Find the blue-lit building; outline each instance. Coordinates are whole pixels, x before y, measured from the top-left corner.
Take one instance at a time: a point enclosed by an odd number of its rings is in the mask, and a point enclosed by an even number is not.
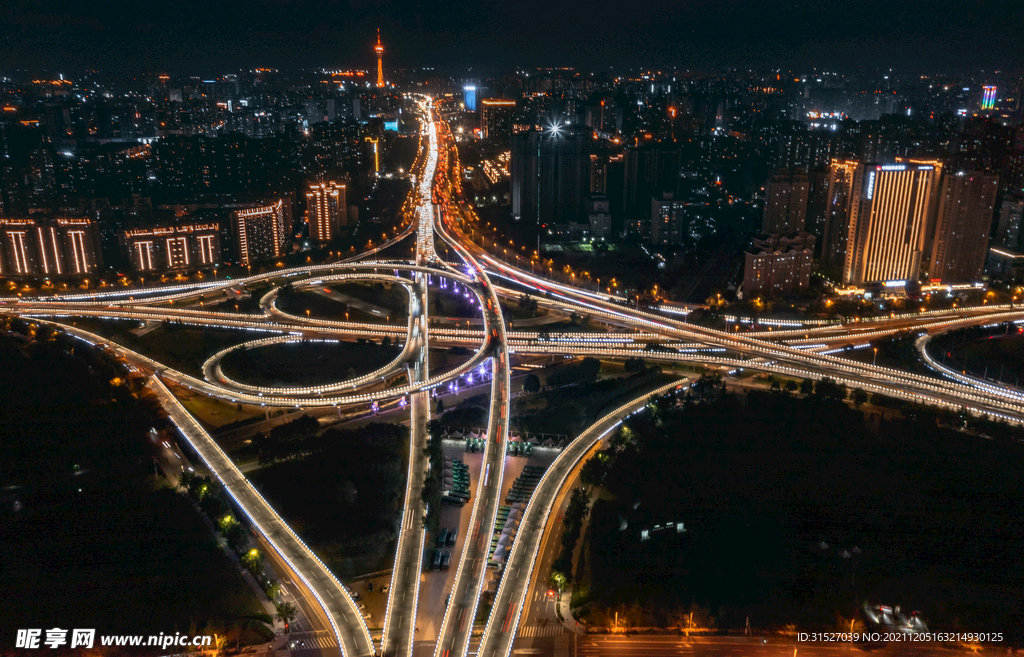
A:
[[[464,87],[464,103],[466,111],[477,111],[477,89],[475,85],[468,85]]]

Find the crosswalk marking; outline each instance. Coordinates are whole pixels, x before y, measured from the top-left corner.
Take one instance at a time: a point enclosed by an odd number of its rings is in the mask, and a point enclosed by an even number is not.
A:
[[[321,633],[319,632],[311,636],[310,633],[295,634],[291,635],[288,644],[290,647],[293,643],[295,647],[290,650],[297,650],[321,648],[337,648],[337,643],[333,635],[329,633]],[[288,650],[278,650],[275,657],[287,657]]]
[[[520,626],[517,636],[522,637],[549,637],[562,635],[566,632],[560,624],[554,623],[546,625],[536,625]]]

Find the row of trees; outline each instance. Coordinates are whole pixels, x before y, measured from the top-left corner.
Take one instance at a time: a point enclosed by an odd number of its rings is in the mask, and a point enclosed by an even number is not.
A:
[[[572,492],[563,517],[564,530],[561,539],[561,549],[553,563],[549,582],[561,592],[571,579],[573,553],[581,535],[584,520],[588,516],[590,509],[588,491],[583,487],[578,487]]]
[[[426,504],[428,513],[425,521],[427,529],[436,534],[438,527],[442,496],[444,459],[441,436],[441,423],[437,420],[430,420],[427,424],[427,431],[430,437],[424,451],[429,460],[430,466],[421,495],[423,500]],[[441,406],[440,398],[437,405]]]
[[[278,620],[284,623],[287,631],[297,615],[297,608],[289,602],[277,600],[281,585],[271,581],[264,567],[264,555],[259,549],[251,545],[244,526],[225,503],[222,489],[208,477],[198,476],[189,471],[184,471],[180,477],[178,487],[187,496],[210,518],[216,518],[214,525],[216,530],[238,557],[241,564],[261,586],[268,598],[274,602]],[[265,621],[269,622],[269,617],[265,617]]]

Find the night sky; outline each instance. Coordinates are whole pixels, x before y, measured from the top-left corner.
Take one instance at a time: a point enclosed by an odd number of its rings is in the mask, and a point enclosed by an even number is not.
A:
[[[139,0],[0,0],[0,67],[48,68],[72,73],[89,67],[114,71],[212,74],[253,67],[373,67],[372,45],[377,27],[381,28],[386,50],[386,65],[397,67],[432,66],[454,68],[476,67],[483,75],[489,67],[575,66],[585,68],[645,66],[789,68],[807,71],[813,66],[849,72],[890,66],[902,71],[1015,70],[1024,64],[1021,34],[1024,29],[1024,3],[1019,0],[869,0],[865,1],[623,0],[457,0],[442,3],[389,0],[183,0],[174,3]]]

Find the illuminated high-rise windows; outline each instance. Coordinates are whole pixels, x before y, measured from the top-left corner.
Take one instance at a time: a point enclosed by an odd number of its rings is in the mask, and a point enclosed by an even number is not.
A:
[[[35,275],[58,276],[70,274],[88,274],[96,272],[102,264],[99,248],[98,232],[92,220],[87,217],[38,219],[37,218],[0,218],[0,272],[9,275]]]
[[[216,265],[220,263],[220,225],[215,222],[204,222],[125,230],[120,237],[123,247],[133,268],[137,271],[160,271],[173,270],[180,271]]]
[[[241,263],[247,265],[255,261],[280,257],[285,239],[284,210],[282,201],[279,200],[270,205],[258,205],[232,211],[231,220]]]
[[[793,234],[805,229],[810,184],[808,175],[804,171],[785,169],[774,173],[766,189],[766,201],[762,224],[762,234]]]
[[[821,259],[823,263],[836,266],[842,265],[845,258],[849,224],[849,202],[854,176],[859,163],[854,160],[839,160],[835,159],[831,161],[826,182],[824,221],[821,250]]]
[[[337,234],[339,228],[347,223],[346,206],[346,185],[334,182],[325,182],[312,185],[306,194],[309,229],[309,238],[314,241],[324,243],[331,241]]]
[[[939,162],[908,161],[890,164],[860,164],[856,170],[850,195],[849,220],[842,282],[848,284],[902,280],[916,280],[919,275],[929,217],[937,195],[941,166]]]

